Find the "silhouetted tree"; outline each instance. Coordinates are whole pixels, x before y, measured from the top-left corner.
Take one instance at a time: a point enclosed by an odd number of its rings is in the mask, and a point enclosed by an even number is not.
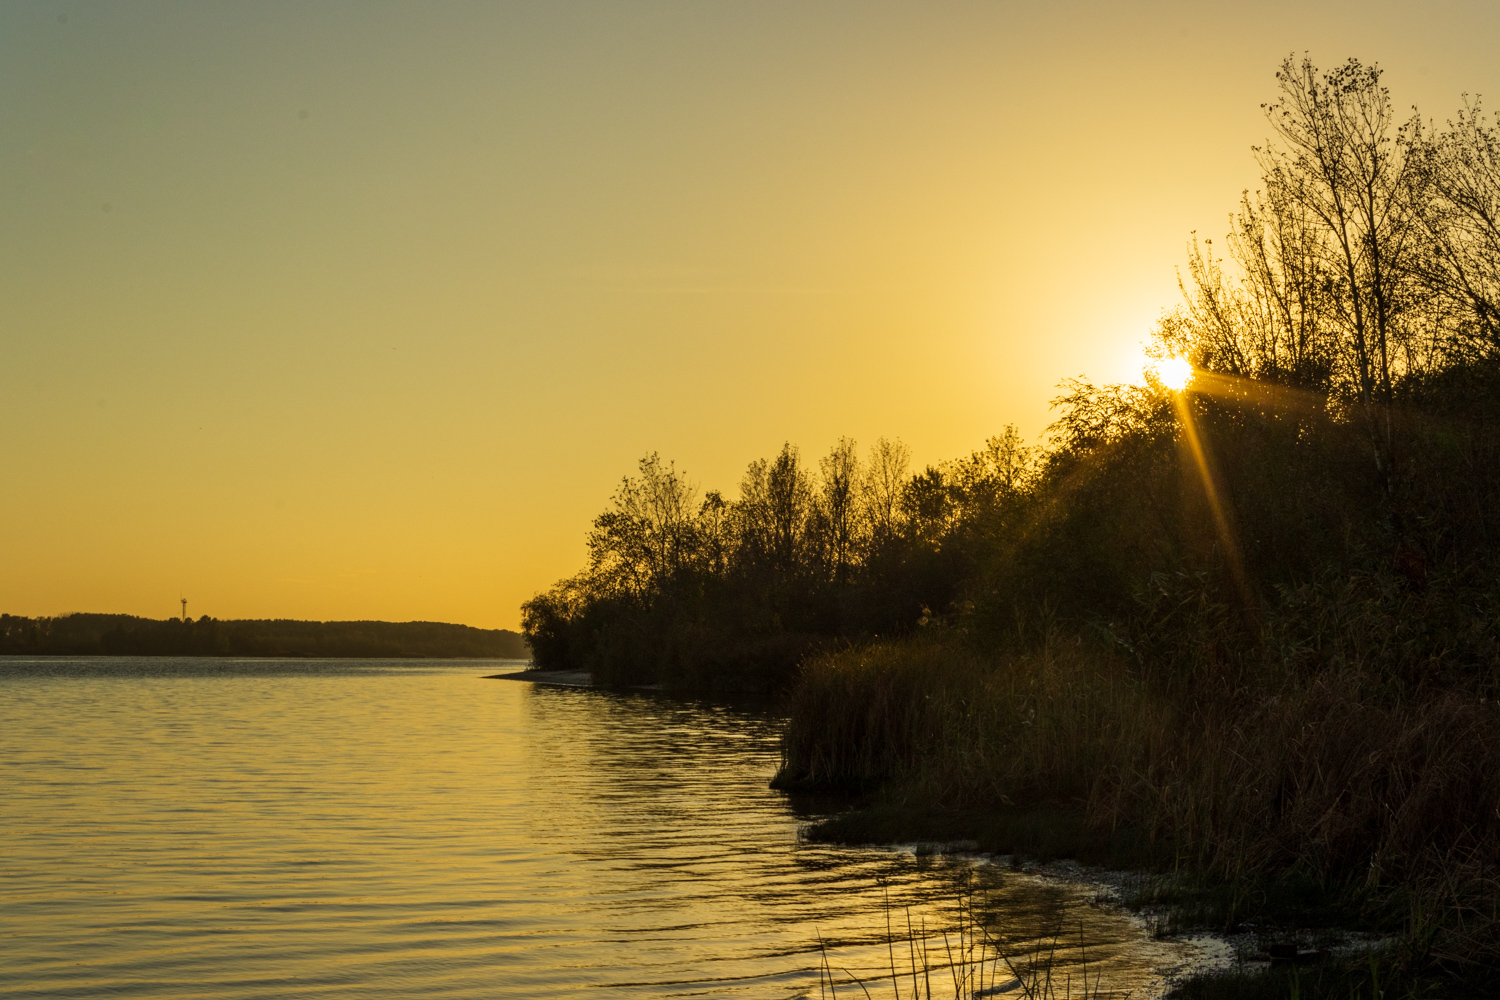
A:
[[[841,584],[846,583],[862,541],[863,522],[860,491],[861,469],[854,440],[841,437],[827,456],[820,460],[819,503],[827,531],[828,561],[834,581]]]
[[[738,520],[742,557],[754,564],[765,565],[784,577],[796,574],[804,566],[809,516],[812,512],[813,490],[808,475],[802,467],[798,449],[787,442],[773,461],[757,460],[749,466],[741,482],[740,498],[734,506]]]
[[[1419,122],[1411,129],[1411,147],[1424,181],[1422,189],[1426,197],[1418,203],[1430,252],[1425,258],[1422,278],[1432,288],[1446,297],[1457,315],[1456,338],[1463,347],[1484,358],[1500,354],[1500,132],[1492,119],[1486,119],[1477,102],[1466,103],[1445,131],[1424,130]]]
[[[875,546],[883,545],[900,534],[901,495],[907,483],[910,457],[909,448],[898,439],[894,441],[881,437],[875,442],[865,467],[861,483],[862,507],[868,522],[868,531]]]
[[[588,540],[590,563],[588,573],[595,589],[608,594],[627,595],[646,604],[697,555],[698,540],[696,489],[669,463],[663,463],[655,452],[639,460],[639,477],[624,477],[612,500],[612,509],[596,518]]]
[[[1432,362],[1435,345],[1432,327],[1421,322],[1422,307],[1430,292],[1417,281],[1422,171],[1412,169],[1404,144],[1397,141],[1395,117],[1388,91],[1380,83],[1381,70],[1352,59],[1329,73],[1320,73],[1308,58],[1296,63],[1289,56],[1277,74],[1282,98],[1266,108],[1269,120],[1287,148],[1266,147],[1260,153],[1265,185],[1273,194],[1270,204],[1293,207],[1318,224],[1310,244],[1328,295],[1326,316],[1339,324],[1343,350],[1356,398],[1377,430],[1375,457],[1383,473],[1389,477],[1392,451],[1390,412],[1394,380],[1402,374],[1423,372]]]

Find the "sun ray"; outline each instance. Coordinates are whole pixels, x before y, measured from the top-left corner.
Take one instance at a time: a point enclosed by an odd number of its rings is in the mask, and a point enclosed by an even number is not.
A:
[[[1255,607],[1255,598],[1245,570],[1239,544],[1232,523],[1221,498],[1213,468],[1199,433],[1190,398],[1186,391],[1173,391],[1172,397],[1173,404],[1184,439],[1198,472],[1226,561],[1247,609]]]

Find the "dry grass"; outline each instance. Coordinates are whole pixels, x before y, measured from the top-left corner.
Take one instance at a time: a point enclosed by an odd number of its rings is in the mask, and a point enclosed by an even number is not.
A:
[[[1133,659],[1094,644],[1052,637],[1032,653],[991,660],[958,643],[929,638],[847,651],[808,662],[792,700],[781,783],[883,786],[889,796],[968,810],[1022,811],[1048,803],[1066,803],[1098,837],[1129,828],[1164,846],[1179,866],[1242,885],[1292,875],[1307,884],[1351,886],[1366,903],[1406,912],[1405,938],[1413,957],[1446,965],[1500,964],[1500,705],[1471,689],[1399,684],[1344,662],[1311,670],[1282,661],[1230,667],[1202,657],[1194,669],[1148,678]]]
[[[957,920],[951,928],[928,929],[924,920],[915,924],[909,910],[895,915],[887,899],[885,938],[889,963],[881,975],[859,977],[838,964],[838,958],[820,938],[819,1000],[836,1000],[840,989],[871,1000],[878,994],[901,1000],[929,1000],[951,996],[956,1000],[981,1000],[986,997],[1010,996],[1018,1000],[1103,1000],[1118,993],[1105,989],[1099,972],[1090,966],[1082,926],[1075,941],[1060,929],[1034,938],[1029,948],[1009,955],[987,929],[979,899],[971,893],[958,900]],[[1079,956],[1066,955],[1076,948]]]

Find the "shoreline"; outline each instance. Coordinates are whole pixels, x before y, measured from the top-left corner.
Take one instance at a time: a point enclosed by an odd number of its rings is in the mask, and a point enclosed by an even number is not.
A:
[[[1176,954],[1154,967],[1159,979],[1144,995],[1151,1000],[1285,1000],[1296,982],[1304,998],[1344,997],[1386,981],[1389,995],[1455,999],[1483,995],[1461,977],[1443,977],[1436,969],[1402,967],[1402,934],[1372,913],[1356,914],[1328,899],[1307,908],[1267,899],[1251,919],[1225,919],[1223,893],[1274,890],[1273,882],[1232,885],[1189,871],[1158,868],[1148,857],[1105,843],[1086,861],[1077,856],[1078,841],[1057,836],[1066,819],[1034,813],[1013,828],[985,828],[977,814],[937,816],[919,809],[881,808],[878,796],[804,828],[805,839],[831,845],[875,847],[920,855],[933,854],[1009,869],[1014,875],[1074,885],[1094,895],[1093,905],[1120,912],[1152,943]],[[1081,827],[1068,832],[1088,836]]]
[[[603,686],[595,683],[592,674],[586,671],[527,669],[522,671],[491,675],[486,675],[481,679],[497,679],[523,681],[545,686],[595,689],[606,690]],[[607,688],[616,691],[661,692],[667,690],[661,683],[647,685],[632,685],[622,688]]]
[[[586,671],[549,670],[528,669],[521,671],[501,674],[487,675],[483,679],[496,679],[525,681],[548,686],[582,688],[591,688],[595,686],[591,674]]]

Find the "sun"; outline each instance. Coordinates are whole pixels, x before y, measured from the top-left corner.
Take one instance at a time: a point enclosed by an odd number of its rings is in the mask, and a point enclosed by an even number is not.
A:
[[[1155,374],[1157,378],[1164,387],[1175,392],[1179,392],[1185,389],[1194,376],[1194,370],[1188,361],[1178,358],[1165,358],[1155,364]]]

